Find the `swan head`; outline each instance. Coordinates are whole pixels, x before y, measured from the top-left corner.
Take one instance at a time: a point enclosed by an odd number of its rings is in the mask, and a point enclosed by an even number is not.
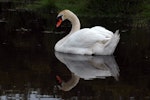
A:
[[[77,77],[74,73],[71,73],[71,79],[70,79],[66,82],[61,79],[62,78],[57,75],[56,77],[56,81],[57,79],[58,83],[57,87],[61,90],[65,91],[69,91],[74,87],[76,86],[80,79],[78,75]]]
[[[58,27],[62,24],[61,23],[67,19],[70,21],[72,21],[74,16],[75,16],[75,14],[69,10],[64,10],[60,12],[57,16],[57,22],[56,27]]]

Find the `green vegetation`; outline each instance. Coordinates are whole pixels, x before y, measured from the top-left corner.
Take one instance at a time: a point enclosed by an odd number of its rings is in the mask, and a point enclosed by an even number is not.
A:
[[[148,0],[144,0],[144,1],[141,6],[140,11],[135,15],[133,17],[134,21],[133,19],[134,23],[133,21],[134,25],[135,26],[142,27],[146,27],[150,25],[150,1]]]
[[[147,11],[149,11],[150,7],[150,5],[149,0],[114,0],[116,1],[112,0],[28,0],[30,1],[35,1],[30,3],[26,1],[27,3],[24,4],[27,5],[23,7],[25,7],[39,11],[43,10],[45,13],[45,11],[47,12],[51,10],[58,10],[69,9],[79,14],[84,15],[88,15],[92,13],[94,14],[92,15],[106,15],[104,16],[113,15],[133,15],[137,14],[141,12],[143,12],[142,14],[150,15]]]
[[[89,0],[89,4],[88,6],[91,10],[96,12],[102,15],[109,16],[116,16],[127,15],[136,14],[139,10],[141,6],[142,1],[138,0],[114,0],[116,1],[112,0],[96,0],[92,1],[94,0]]]
[[[39,13],[50,13],[51,11],[56,9],[56,7],[54,1],[55,0],[39,0],[41,1],[36,1],[36,2],[32,4],[28,4],[26,7],[26,8],[34,10],[38,12]]]
[[[127,15],[125,16],[130,15],[134,15],[138,13],[142,10],[144,9],[146,3],[142,0],[114,0],[116,1],[112,0],[81,0],[83,1],[79,0],[74,1],[70,0],[65,0],[67,1],[61,0],[57,0],[55,3],[56,7],[61,10],[64,9],[69,9],[79,14],[86,15],[92,14],[92,16],[118,16],[119,14],[119,16],[123,15],[121,16]]]
[[[56,9],[57,11],[57,7],[55,5],[55,0],[38,0],[33,3],[29,4],[28,4],[24,7],[26,8],[33,11],[34,12],[35,12],[39,17],[40,15],[42,20],[44,18],[46,21],[45,25],[49,27],[46,27],[44,28],[53,29],[54,25],[51,23],[56,23],[54,21],[56,20],[52,20],[50,19],[54,19],[55,15],[53,13],[57,12]]]
[[[86,0],[58,0],[55,2],[57,9],[58,7],[58,10],[68,9],[72,11],[77,13],[79,15],[89,15],[89,11],[87,7],[88,3],[88,1]]]
[[[60,11],[64,9],[69,9],[74,12],[79,16],[83,16],[98,17],[126,17],[133,20],[132,24],[136,27],[141,26],[146,26],[149,24],[150,18],[150,1],[148,0],[110,0],[36,0],[38,1],[34,1],[34,3],[29,4],[28,3],[26,7],[30,9],[34,10],[43,15],[44,15],[43,13],[47,14],[45,15],[46,17],[48,13],[52,12],[56,12]]]
[[[48,19],[52,18],[52,14],[50,13],[53,13],[53,15],[60,11],[64,9],[68,9],[74,12],[80,17],[108,17],[112,18],[117,17],[124,17],[132,20],[131,24],[136,27],[141,26],[146,26],[149,24],[150,20],[150,1],[148,0],[15,0],[12,2],[16,3],[13,5],[17,6],[14,8],[23,8],[31,10],[40,15],[49,21]]]

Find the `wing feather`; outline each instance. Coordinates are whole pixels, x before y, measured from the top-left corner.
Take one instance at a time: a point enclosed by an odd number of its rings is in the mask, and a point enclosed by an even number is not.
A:
[[[83,29],[82,29],[76,32],[71,35],[70,34],[70,38],[69,36],[68,38],[65,42],[66,46],[79,47],[80,49],[80,47],[84,48],[88,48],[92,46],[97,42],[104,44],[105,43],[109,40],[111,39],[107,37],[102,34],[98,33],[97,30],[94,30],[87,28]]]

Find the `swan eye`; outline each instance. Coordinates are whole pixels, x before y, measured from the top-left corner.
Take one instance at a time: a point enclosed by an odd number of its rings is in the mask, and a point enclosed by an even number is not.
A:
[[[59,15],[61,16],[58,16],[56,20],[62,19],[62,16],[64,15]]]

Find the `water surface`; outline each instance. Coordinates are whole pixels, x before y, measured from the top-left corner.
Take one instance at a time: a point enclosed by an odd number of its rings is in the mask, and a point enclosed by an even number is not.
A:
[[[43,34],[36,37],[35,38],[36,34],[31,34],[21,33],[17,31],[15,33],[15,37],[10,37],[11,41],[8,42],[3,40],[0,45],[0,96],[1,100],[8,100],[12,99],[23,100],[83,100],[149,100],[150,98],[150,38],[150,33],[149,29],[144,28],[138,29],[129,28],[125,27],[111,26],[106,27],[114,32],[116,28],[120,28],[121,39],[119,43],[113,56],[86,56],[66,54],[55,52],[53,48],[56,42],[67,34],[60,33],[56,32],[50,33],[40,33]]]

